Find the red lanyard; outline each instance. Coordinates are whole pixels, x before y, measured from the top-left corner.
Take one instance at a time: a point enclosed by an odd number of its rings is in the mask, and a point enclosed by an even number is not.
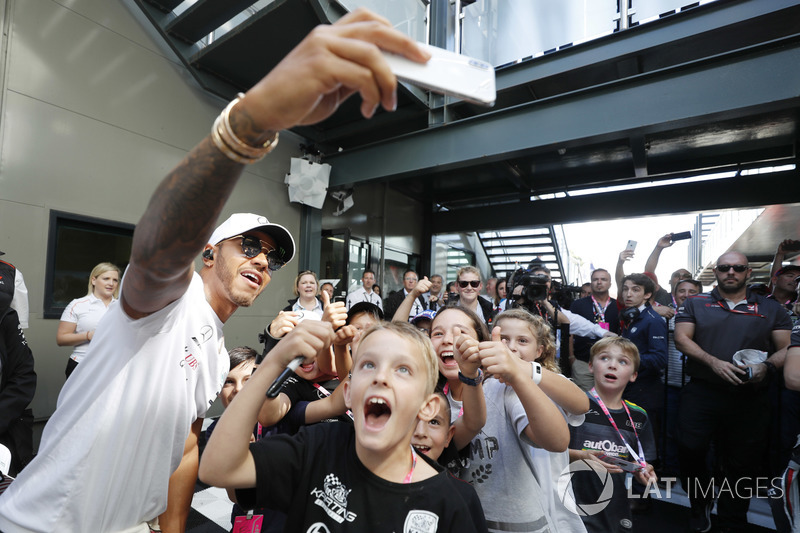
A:
[[[626,412],[638,444],[639,454],[637,455],[628,443],[624,436],[621,432],[609,411],[602,400],[596,392],[594,386],[589,392],[601,408],[625,445],[635,461],[644,467],[646,467],[644,452],[634,423],[629,410],[624,400],[622,402],[623,407]]]
[[[443,394],[445,394],[445,396],[448,396],[449,388],[449,383],[446,383],[443,388]],[[463,403],[458,414],[457,418],[459,418],[464,415],[463,414]]]
[[[331,393],[326,389],[320,385],[316,382],[312,382],[313,386],[321,393],[325,396],[327,397],[331,395]],[[350,417],[351,421],[354,418],[351,410],[347,409],[346,414]]]
[[[758,303],[753,304],[753,311],[744,311],[738,310],[734,308],[730,308],[727,304],[725,304],[721,301],[718,300],[717,302],[720,307],[729,312],[736,314],[740,314],[750,316],[754,316],[762,318],[766,318],[765,316],[758,313]]]
[[[411,448],[412,464],[411,468],[402,483],[407,484],[411,482],[415,469],[417,462],[417,455],[412,445]]]
[[[592,294],[591,297],[595,309],[600,318],[600,322],[605,322],[605,313],[609,306],[611,302],[611,298],[608,299],[605,307],[601,307],[600,305]]]

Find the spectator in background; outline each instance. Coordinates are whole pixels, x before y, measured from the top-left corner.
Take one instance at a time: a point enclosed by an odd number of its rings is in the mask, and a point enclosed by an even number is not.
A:
[[[13,264],[0,260],[0,313],[5,312],[9,307],[17,311],[19,321],[23,329],[29,328],[29,315],[28,292],[22,274]],[[0,257],[6,254],[0,251]]]
[[[8,308],[0,312],[0,441],[11,453],[11,462],[8,474],[13,477],[26,466],[33,456],[33,415],[31,409],[27,409],[35,394],[37,378],[34,368],[34,360],[20,324],[17,311]]]
[[[320,296],[323,291],[328,293],[330,302],[331,301],[333,301],[334,297],[334,292],[335,290],[333,284],[329,282],[326,282],[321,285],[320,290]]]
[[[430,277],[431,285],[428,298],[428,309],[435,311],[444,306],[443,289],[443,276],[435,274]]]
[[[640,361],[637,379],[626,386],[623,398],[637,404],[646,410],[651,421],[656,441],[657,455],[650,457],[651,462],[658,465],[660,455],[659,438],[664,407],[664,386],[661,380],[661,373],[665,368],[667,360],[667,325],[664,319],[655,312],[649,302],[654,290],[654,284],[649,276],[642,274],[631,274],[623,278],[622,295],[624,310],[620,312],[621,335],[635,344],[639,353]],[[638,499],[638,503],[645,503],[645,508],[650,504]]]
[[[674,303],[669,292],[668,292],[659,285],[658,278],[654,272],[654,270],[663,247],[672,246],[671,235],[670,233],[659,240],[653,252],[648,259],[647,265],[643,274],[647,276],[653,281],[655,289],[653,295],[650,299],[650,303],[654,311],[660,315],[666,320],[671,319],[675,314]],[[634,257],[634,251],[625,249],[620,253],[615,272],[615,279],[618,291],[618,296],[621,296],[622,284],[622,280],[625,276],[624,267],[624,263]],[[680,277],[691,278],[691,274],[684,269],[680,269],[672,275],[670,283],[673,288]]]
[[[296,297],[294,300],[290,301],[288,306],[283,311],[290,310],[296,313],[311,312],[321,318],[324,310],[322,301],[317,297],[318,293],[318,278],[316,273],[310,270],[306,270],[299,273],[296,278],[293,291]]]
[[[119,267],[107,262],[103,262],[95,266],[90,273],[87,296],[72,300],[64,310],[58,327],[56,339],[59,346],[71,346],[75,347],[67,363],[65,373],[68,379],[86,354],[97,325],[108,309],[112,302],[118,298],[121,273]]]
[[[497,283],[495,291],[496,293],[496,297],[494,303],[494,311],[496,315],[506,309],[506,306],[507,279],[500,279]]]
[[[769,461],[769,476],[780,476],[788,464],[800,430],[800,392],[788,388],[789,378],[787,373],[786,384],[779,374],[770,376],[769,390],[771,413]],[[800,266],[791,264],[783,265],[786,253],[800,249],[800,241],[786,239],[779,244],[772,264],[770,282],[771,293],[767,297],[782,305],[786,310],[793,324],[798,324],[797,303],[797,289],[800,278]],[[783,519],[782,497],[770,500],[776,524],[780,532],[790,530],[782,527],[780,523]],[[794,345],[795,333],[793,333],[791,345]]]
[[[454,295],[457,299],[458,295],[455,290],[455,283],[456,282],[452,281],[447,283],[445,289],[443,293],[443,302],[446,306],[449,302],[450,303],[454,306],[455,302],[451,303],[449,301],[450,295]]]
[[[676,317],[675,344],[687,358],[686,370],[691,379],[681,393],[679,413],[679,452],[682,483],[689,496],[691,505],[690,531],[707,531],[711,527],[710,512],[714,502],[710,493],[705,491],[712,479],[706,463],[709,446],[714,442],[715,456],[724,467],[724,481],[740,490],[720,493],[718,504],[719,527],[736,531],[746,530],[749,499],[741,496],[756,488],[747,482],[764,474],[764,446],[769,420],[769,403],[766,390],[760,383],[782,365],[789,340],[791,325],[788,315],[779,303],[748,291],[747,282],[751,272],[747,258],[739,252],[731,251],[720,256],[714,270],[718,286],[709,293],[686,298]],[[733,353],[743,349],[753,349],[766,352],[769,356],[764,362],[740,366],[733,363]],[[748,370],[753,376],[747,379]]]
[[[611,276],[607,270],[601,268],[593,271],[591,275],[591,292],[590,296],[576,300],[570,308],[572,312],[598,325],[605,330],[615,334],[619,334],[620,328],[617,301],[610,296]],[[573,344],[574,360],[572,366],[572,378],[583,390],[588,391],[594,386],[593,375],[588,366],[591,348],[597,339],[587,336],[575,335]]]
[[[380,285],[376,284],[374,285],[373,286],[373,292],[379,296],[380,298],[382,289],[381,289]]]
[[[678,451],[677,446],[678,410],[680,402],[680,392],[688,380],[685,370],[685,357],[676,347],[674,338],[675,322],[675,316],[668,321],[668,353],[666,370],[664,375],[665,389],[664,432],[664,438],[660,441],[664,443],[663,452],[664,463],[662,468],[665,475],[674,476],[679,473]],[[696,280],[685,279],[679,281],[674,288],[673,297],[677,309],[682,306],[686,298],[702,293],[702,283]]]
[[[651,272],[655,273],[658,261],[664,248],[668,248],[676,242],[672,240],[673,233],[668,233],[656,241],[656,245],[644,265],[644,273]],[[692,279],[692,273],[684,268],[680,268],[671,274],[669,279],[670,293],[675,295],[675,288],[680,280],[685,279]],[[662,305],[670,305],[668,299],[662,294],[658,294],[655,301]],[[654,280],[658,285],[658,281]]]
[[[482,286],[480,271],[475,267],[471,266],[466,266],[458,270],[455,288],[459,295],[459,306],[469,309],[473,312],[491,328],[491,324],[494,316],[494,310],[491,302],[484,298],[479,298],[479,294]]]
[[[345,302],[331,302],[327,291],[318,293],[317,289],[318,279],[316,273],[310,270],[300,272],[296,277],[294,285],[294,294],[298,297],[288,301],[288,304],[265,329],[265,334],[259,337],[265,344],[264,353],[271,351],[283,337],[305,319],[329,321],[333,323],[340,319],[343,321],[346,313]],[[307,373],[316,375],[317,371],[324,375],[331,375],[335,374],[332,357],[319,357],[314,364],[315,369],[311,370],[302,365],[296,372],[305,378]]]
[[[798,299],[798,292],[797,294],[798,282],[797,280],[800,275],[800,265],[788,265],[782,267],[777,270],[772,278],[772,291],[769,297],[784,306],[793,318],[793,322],[797,320],[797,316],[793,312],[794,305]]]
[[[591,285],[592,287],[591,282],[587,282],[581,285],[581,291],[579,297],[580,298],[584,298],[588,297],[592,294]]]
[[[364,271],[361,280],[363,285],[349,294],[346,299],[346,306],[348,310],[356,303],[361,302],[371,303],[383,310],[383,305],[381,297],[372,290],[375,284],[375,276],[374,271],[368,269]]]
[[[396,292],[384,300],[384,314],[387,320],[391,321],[404,299],[416,286],[419,279],[417,274],[414,270],[408,269],[403,274],[403,289]],[[409,314],[406,319],[412,318],[427,308],[427,302],[425,298],[425,294],[420,294],[412,306]]]
[[[778,245],[772,264],[770,274],[770,280],[776,276],[778,270],[784,266],[783,263],[785,260],[787,252],[793,252],[797,253],[800,249],[800,240],[785,239]]]
[[[496,287],[498,279],[495,277],[491,277],[487,279],[485,286],[485,295],[480,295],[491,302],[494,302],[496,298]]]

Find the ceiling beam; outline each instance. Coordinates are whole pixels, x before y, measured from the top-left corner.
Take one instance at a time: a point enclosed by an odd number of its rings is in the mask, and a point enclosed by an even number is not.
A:
[[[800,101],[800,69],[786,68],[800,63],[800,35],[776,42],[697,61],[681,66],[486,114],[331,155],[325,160],[333,166],[329,184],[334,187],[378,179],[392,179],[427,174],[511,158],[526,153],[625,138],[635,132],[640,135],[706,123],[711,120],[723,120],[796,107]]]
[[[753,207],[799,201],[799,194],[787,195],[787,184],[800,183],[800,169],[779,172],[657,187],[522,203],[511,205],[464,209],[435,213],[432,218],[432,233],[511,229],[543,225],[560,224],[698,211],[711,211],[720,209]]]

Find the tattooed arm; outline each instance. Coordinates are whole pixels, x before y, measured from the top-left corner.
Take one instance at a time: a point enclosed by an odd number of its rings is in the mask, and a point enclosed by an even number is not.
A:
[[[360,8],[344,17],[331,26],[318,26],[235,106],[230,113],[231,127],[241,140],[253,146],[261,145],[278,131],[303,124],[313,124],[330,116],[346,98],[357,92],[362,96],[361,113],[370,118],[380,104],[389,111],[396,107],[396,81],[379,49],[393,51],[421,63],[430,57],[418,48],[410,38],[393,29],[389,21]],[[192,262],[206,244],[223,207],[242,171],[242,165],[229,160],[208,137],[199,143],[158,187],[135,230],[132,253],[122,292],[121,302],[129,316],[140,318],[161,309],[182,295],[190,284]]]

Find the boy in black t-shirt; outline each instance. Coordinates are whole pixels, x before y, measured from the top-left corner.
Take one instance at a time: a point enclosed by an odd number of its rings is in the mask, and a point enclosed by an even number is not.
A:
[[[471,487],[451,477],[432,461],[412,450],[411,439],[418,420],[430,420],[437,412],[440,400],[433,392],[437,376],[437,361],[429,340],[414,327],[404,323],[380,324],[364,334],[353,360],[352,377],[342,384],[345,401],[354,414],[354,425],[335,423],[304,427],[293,437],[282,435],[267,438],[248,446],[249,434],[270,384],[298,353],[312,360],[320,350],[327,349],[334,336],[331,326],[322,322],[303,322],[282,340],[266,359],[221,418],[199,469],[203,481],[218,486],[252,490],[236,490],[240,504],[283,508],[288,514],[286,531],[337,531],[458,532],[487,531],[479,500]]]
[[[639,354],[635,344],[621,337],[606,337],[591,347],[589,367],[596,385],[587,394],[590,400],[590,410],[586,413],[584,423],[578,427],[570,426],[571,438],[569,449],[572,476],[571,485],[574,492],[574,511],[580,514],[588,533],[632,532],[631,512],[625,485],[625,471],[634,471],[634,477],[643,484],[655,483],[656,479],[652,466],[645,461],[655,453],[653,434],[645,410],[633,403],[622,400],[622,395],[628,383],[636,380],[639,363]]]

